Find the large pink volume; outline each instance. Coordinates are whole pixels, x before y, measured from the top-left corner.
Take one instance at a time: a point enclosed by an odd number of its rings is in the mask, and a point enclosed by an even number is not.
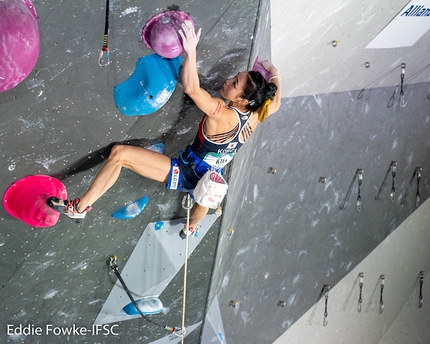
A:
[[[24,222],[33,227],[49,227],[55,225],[58,221],[60,213],[49,207],[46,202],[49,197],[54,196],[61,199],[67,199],[67,192],[65,187],[62,182],[55,178],[45,175],[33,175],[22,178],[11,185],[6,191],[3,196],[3,205],[6,211],[12,216]]]
[[[6,91],[14,87],[24,80],[29,75],[36,63],[39,55],[40,47],[40,37],[36,11],[31,0],[0,0],[0,92]]]

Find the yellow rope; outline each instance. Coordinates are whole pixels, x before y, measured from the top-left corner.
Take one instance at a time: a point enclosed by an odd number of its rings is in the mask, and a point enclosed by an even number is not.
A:
[[[187,280],[187,271],[188,249],[188,243],[189,243],[188,239],[189,235],[188,236],[186,232],[185,252],[184,271],[184,277],[183,298],[182,318],[181,329],[181,344],[185,343],[184,342],[185,326],[185,314],[186,302]],[[190,220],[190,211],[191,207],[190,202],[190,195],[188,192],[187,197],[187,218],[186,227],[189,232],[189,228]]]

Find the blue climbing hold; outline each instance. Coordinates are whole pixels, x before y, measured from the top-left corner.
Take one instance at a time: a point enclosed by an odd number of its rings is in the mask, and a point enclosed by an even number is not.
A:
[[[155,230],[157,231],[159,230],[164,226],[164,222],[160,221],[159,221],[155,223]]]
[[[161,142],[160,142],[145,148],[161,154],[165,154],[165,147],[163,143]]]
[[[125,220],[134,218],[135,217],[141,213],[146,206],[149,200],[148,196],[144,196],[146,197],[141,198],[130,204],[124,207],[112,214],[112,217]]]
[[[115,86],[114,91],[114,100],[117,107],[124,115],[131,116],[138,116],[151,114],[159,109],[168,101],[176,86],[180,67],[182,60],[180,56],[171,59],[162,57],[156,54],[146,56],[142,57],[137,61],[135,70],[131,76],[125,81]]]
[[[144,298],[137,300],[136,301],[137,306],[142,313],[143,314],[157,314],[161,312],[163,308],[163,306],[161,302],[158,298],[154,297],[144,297]],[[124,312],[128,314],[129,315],[139,315],[139,313],[137,309],[132,302],[131,302],[124,307],[123,308]]]

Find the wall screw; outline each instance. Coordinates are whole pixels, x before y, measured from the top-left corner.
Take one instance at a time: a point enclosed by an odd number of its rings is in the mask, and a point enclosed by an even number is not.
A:
[[[269,166],[268,173],[275,174],[277,171],[278,170],[274,167],[270,167]]]

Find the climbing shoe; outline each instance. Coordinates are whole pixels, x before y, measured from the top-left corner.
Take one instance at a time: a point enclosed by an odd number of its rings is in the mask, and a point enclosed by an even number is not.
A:
[[[179,233],[179,237],[180,235],[181,239],[186,239],[186,237],[194,233],[195,231],[196,230],[192,227],[186,228],[186,225],[184,225],[184,227]]]
[[[68,216],[70,218],[77,223],[81,223],[85,217],[87,212],[88,212],[93,208],[90,206],[88,206],[81,212],[78,211],[78,206],[80,199],[78,198],[74,200],[62,200],[55,197],[51,197],[47,200],[47,204],[53,209]]]

